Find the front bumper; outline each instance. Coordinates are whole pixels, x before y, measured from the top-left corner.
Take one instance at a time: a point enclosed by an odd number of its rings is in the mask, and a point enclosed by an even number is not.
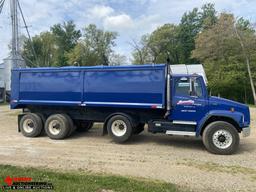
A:
[[[242,129],[242,133],[243,137],[247,137],[250,136],[251,131],[250,127],[246,127]]]

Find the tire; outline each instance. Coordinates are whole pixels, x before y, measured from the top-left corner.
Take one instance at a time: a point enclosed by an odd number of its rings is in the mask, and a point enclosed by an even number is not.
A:
[[[87,121],[78,120],[77,122],[76,120],[76,124],[77,128],[76,131],[82,133],[82,132],[86,132],[90,130],[93,126],[93,122]]]
[[[145,124],[143,123],[141,123],[137,125],[134,129],[133,134],[137,135],[144,131],[144,128]]]
[[[72,135],[72,133],[76,130],[76,126],[75,128],[74,123],[70,116],[66,114],[61,114],[61,116],[65,117],[68,121],[70,129],[69,134],[68,132],[68,136]]]
[[[44,114],[40,113],[36,113],[34,114],[38,115],[41,119],[44,127],[45,121],[46,123],[46,118]]]
[[[58,140],[66,138],[70,133],[71,130],[72,132],[72,127],[70,127],[70,122],[66,115],[60,114],[55,114],[50,116],[49,116],[46,121],[45,126],[45,131],[48,136],[52,139]]]
[[[239,144],[240,140],[238,132],[235,127],[231,124],[227,122],[221,121],[215,121],[217,122],[210,123],[205,129],[203,133],[203,142],[207,150],[212,153],[216,154],[225,155],[229,155],[235,153],[238,149]]]
[[[21,119],[19,123],[20,129],[22,133],[25,137],[36,137],[40,135],[43,129],[43,123],[41,118],[37,114],[31,113],[27,113],[29,114],[25,114]]]
[[[43,127],[41,132],[40,135],[40,136],[44,136],[45,134],[44,126],[46,121],[46,119],[45,115],[44,115],[41,113],[34,113],[37,115],[41,118],[42,122],[42,127]]]
[[[107,123],[107,129],[109,134],[113,140],[117,143],[123,143],[127,141],[131,138],[133,132],[132,125],[130,121],[127,117],[120,115],[116,115],[109,119],[109,120]]]

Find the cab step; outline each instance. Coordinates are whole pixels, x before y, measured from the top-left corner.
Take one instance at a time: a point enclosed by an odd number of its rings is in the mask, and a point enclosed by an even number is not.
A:
[[[156,120],[148,123],[148,131],[154,133],[164,133],[170,135],[178,135],[191,136],[195,136],[196,134],[196,125],[194,122],[186,121],[187,122],[181,121],[172,121],[174,122],[160,120]]]
[[[167,130],[166,133],[168,135],[172,135],[187,136],[194,136],[195,138],[196,134],[195,132],[180,131],[177,131]]]

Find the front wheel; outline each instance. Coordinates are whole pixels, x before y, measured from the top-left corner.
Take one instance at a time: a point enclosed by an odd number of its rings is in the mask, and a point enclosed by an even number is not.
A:
[[[209,124],[205,129],[203,133],[203,142],[205,146],[208,151],[215,154],[228,155],[232,154],[236,152],[238,148],[240,140],[238,132],[235,127],[231,124],[227,122],[221,121],[217,121]]]

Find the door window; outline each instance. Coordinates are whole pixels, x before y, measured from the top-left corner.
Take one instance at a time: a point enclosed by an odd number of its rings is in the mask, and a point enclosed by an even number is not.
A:
[[[177,80],[175,84],[175,95],[189,97],[189,96],[193,96],[202,97],[202,89],[201,82],[199,78],[191,77],[193,78],[182,77]]]
[[[185,96],[189,96],[190,94],[190,79],[185,77],[181,77],[183,78],[179,78],[176,82],[175,86],[176,90],[175,91],[175,95]]]
[[[194,84],[195,96],[202,97],[203,93],[202,92],[202,87],[201,82],[199,78],[196,78],[194,82],[196,82]]]

